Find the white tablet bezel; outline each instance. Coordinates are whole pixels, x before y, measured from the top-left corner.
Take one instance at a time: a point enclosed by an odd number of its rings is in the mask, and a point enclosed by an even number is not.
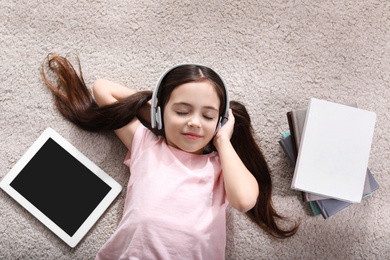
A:
[[[90,160],[65,139],[51,128],[47,128],[38,138],[21,158],[1,181],[0,183],[0,187],[21,205],[59,237],[72,248],[76,246],[101,216],[121,191],[122,190],[122,186]],[[109,192],[98,205],[74,234],[73,236],[70,236],[55,223],[45,215],[10,185],[15,178],[46,142],[50,138],[51,138],[92,172],[112,188]]]

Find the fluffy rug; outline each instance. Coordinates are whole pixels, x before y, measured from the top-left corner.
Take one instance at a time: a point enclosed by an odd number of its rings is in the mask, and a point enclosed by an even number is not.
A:
[[[90,87],[96,78],[106,78],[137,90],[151,90],[162,72],[176,63],[191,62],[205,64],[217,70],[229,85],[231,98],[245,103],[250,114],[257,139],[269,164],[274,184],[273,201],[279,212],[295,221],[301,220],[301,227],[294,237],[281,241],[274,240],[249,221],[246,216],[228,207],[226,259],[388,259],[390,255],[390,178],[389,119],[390,101],[390,3],[382,0],[361,1],[223,1],[125,0],[121,1],[59,0],[1,0],[0,6],[0,179],[5,175],[46,127],[52,127],[122,185],[126,186],[129,176],[128,167],[121,165],[127,151],[114,134],[92,134],[81,130],[65,120],[55,108],[51,94],[43,83],[40,73],[41,64],[49,51],[64,55],[70,52],[78,54],[86,82]],[[376,112],[377,120],[369,163],[369,167],[381,187],[373,195],[325,220],[320,216],[314,216],[308,204],[302,202],[300,193],[290,189],[294,169],[278,143],[282,133],[288,130],[286,111],[306,107],[311,97],[342,103],[356,101],[359,107]],[[92,259],[98,250],[113,233],[121,217],[124,203],[124,190],[76,248],[71,249],[5,193],[0,190],[0,259]]]

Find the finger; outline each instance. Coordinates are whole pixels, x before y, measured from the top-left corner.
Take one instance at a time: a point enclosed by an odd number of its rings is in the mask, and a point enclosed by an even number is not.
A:
[[[233,114],[232,109],[229,109],[228,116],[228,120],[230,120],[234,122],[234,118],[235,119]]]

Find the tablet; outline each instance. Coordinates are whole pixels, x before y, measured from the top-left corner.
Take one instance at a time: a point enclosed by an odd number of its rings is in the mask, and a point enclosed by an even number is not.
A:
[[[51,128],[47,128],[1,181],[0,187],[34,216],[71,247],[75,247],[104,212],[121,191],[122,187],[118,183]]]

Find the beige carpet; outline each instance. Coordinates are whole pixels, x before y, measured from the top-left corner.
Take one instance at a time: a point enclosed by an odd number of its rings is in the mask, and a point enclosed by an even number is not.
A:
[[[127,0],[119,1],[61,0],[1,0],[0,8],[0,179],[5,175],[46,127],[52,127],[125,187],[129,176],[128,169],[122,165],[126,150],[113,134],[102,135],[85,132],[64,120],[54,107],[51,94],[45,87],[40,76],[40,65],[49,51],[63,55],[72,51],[79,55],[87,84],[91,86],[96,78],[106,78],[136,89],[152,89],[160,74],[166,69],[177,63],[194,62],[211,66],[223,75],[230,88],[231,98],[245,103],[252,117],[256,135],[271,169],[274,183],[274,202],[279,212],[295,220],[302,219],[302,225],[296,236],[280,242],[273,240],[241,214],[230,208],[228,214],[226,259],[390,259],[390,253],[390,159],[389,137],[390,121],[390,6],[389,1],[284,1],[276,0],[253,1]],[[381,187],[371,196],[326,220],[319,216],[313,216],[308,205],[301,201],[300,193],[290,189],[293,169],[278,143],[281,133],[288,129],[285,113],[292,109],[305,107],[311,97],[342,103],[357,101],[359,107],[376,112],[377,120],[369,164],[370,169]],[[21,207],[4,192],[0,190],[0,259],[92,259],[98,250],[114,231],[120,219],[124,201],[124,191],[76,248],[71,249]]]

